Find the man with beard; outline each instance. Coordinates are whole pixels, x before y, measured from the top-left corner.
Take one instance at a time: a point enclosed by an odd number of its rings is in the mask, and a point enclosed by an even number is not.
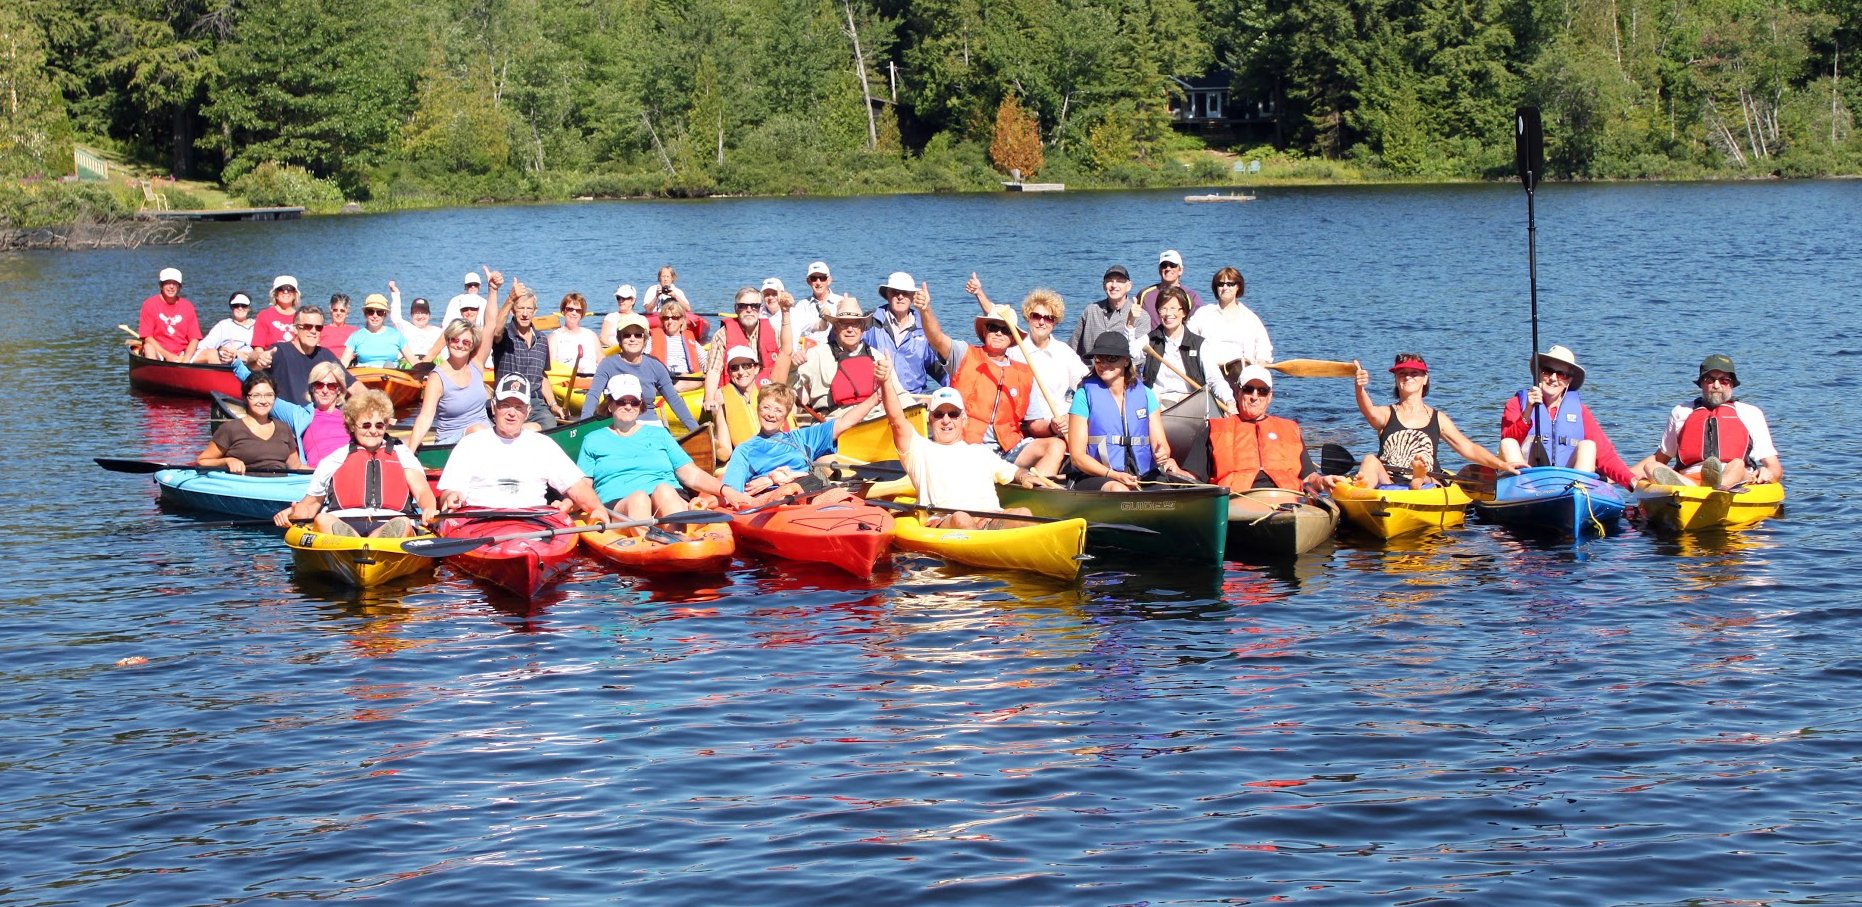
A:
[[[1763,412],[1755,406],[1732,398],[1739,383],[1731,357],[1721,354],[1708,355],[1700,364],[1696,384],[1701,394],[1693,401],[1673,408],[1658,450],[1633,468],[1638,478],[1665,485],[1704,485],[1724,490],[1746,483],[1781,482],[1783,470]]]

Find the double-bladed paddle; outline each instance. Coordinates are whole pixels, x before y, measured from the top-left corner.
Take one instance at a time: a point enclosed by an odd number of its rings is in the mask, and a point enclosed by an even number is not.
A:
[[[205,473],[228,472],[224,466],[203,466],[195,464],[170,464],[128,459],[106,458],[94,458],[95,463],[107,471],[132,474],[151,474],[166,470],[185,470]],[[308,469],[288,470],[264,470],[250,469],[244,474],[257,476],[308,475],[314,471]]]
[[[720,511],[692,510],[648,520],[616,521],[486,537],[440,537],[411,539],[402,545],[401,550],[407,553],[434,558],[442,558],[467,552],[486,546],[514,540],[554,538],[561,535],[597,531],[612,531],[654,525],[674,524],[678,525],[728,522],[731,518],[729,514]]]
[[[949,508],[887,500],[869,500],[868,504],[899,512],[920,512],[946,514],[963,513],[982,519],[997,519],[1037,523],[1052,523],[1063,522],[1073,518],[1043,517],[996,511]],[[1139,534],[1156,535],[1160,534],[1157,530],[1137,525],[1120,523],[1088,523],[1088,530],[1103,530],[1129,532]]]

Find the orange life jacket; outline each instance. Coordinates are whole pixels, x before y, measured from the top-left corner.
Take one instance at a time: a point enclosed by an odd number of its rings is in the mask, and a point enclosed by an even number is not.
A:
[[[1034,378],[1032,369],[1025,363],[1009,359],[1006,369],[994,365],[980,347],[971,346],[952,374],[950,385],[963,396],[966,415],[964,435],[968,443],[982,443],[993,419],[996,442],[1004,452],[1011,449],[1023,439],[1021,424],[1027,417]]]
[[[1299,489],[1303,441],[1298,423],[1282,417],[1267,416],[1258,422],[1247,422],[1235,415],[1209,421],[1209,433],[1215,482],[1237,491],[1253,488],[1259,474],[1265,472],[1277,487],[1293,490]]]
[[[1696,407],[1689,415],[1679,433],[1677,444],[1677,459],[1683,469],[1702,462],[1710,454],[1727,463],[1743,459],[1751,449],[1750,435],[1731,402],[1709,408],[1696,401]]]
[[[649,353],[663,364],[667,364],[667,337],[663,330],[655,329],[649,334]],[[687,367],[690,372],[702,372],[698,352],[698,345],[693,341],[688,333],[682,333],[680,336],[685,352]]]

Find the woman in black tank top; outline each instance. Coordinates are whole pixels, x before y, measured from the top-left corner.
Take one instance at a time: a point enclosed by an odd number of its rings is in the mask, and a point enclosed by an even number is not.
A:
[[[1428,406],[1423,399],[1428,393],[1430,379],[1427,365],[1418,353],[1398,353],[1390,370],[1394,377],[1396,402],[1387,406],[1374,405],[1368,391],[1369,373],[1360,367],[1356,376],[1356,400],[1367,423],[1379,433],[1379,451],[1364,458],[1355,481],[1361,486],[1373,488],[1402,482],[1412,488],[1432,487],[1431,476],[1442,476],[1438,464],[1439,443],[1445,439],[1453,449],[1471,462],[1510,471],[1496,455],[1466,437],[1446,414]]]

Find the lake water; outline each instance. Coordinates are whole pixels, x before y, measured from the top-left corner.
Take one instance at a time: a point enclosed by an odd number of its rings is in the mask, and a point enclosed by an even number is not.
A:
[[[1358,358],[1382,366],[1400,349],[1428,355],[1436,403],[1491,446],[1503,397],[1524,383],[1530,342],[1524,194],[1516,187],[1265,190],[1249,205],[1183,205],[1180,193],[596,203],[199,226],[183,248],[0,256],[7,502],[0,752],[1,904],[164,904],[376,898],[386,902],[1175,904],[1837,904],[1862,897],[1854,840],[1862,812],[1857,501],[1845,488],[1862,343],[1853,306],[1862,260],[1862,182],[1542,187],[1538,207],[1540,342],[1569,344],[1589,371],[1585,397],[1630,460],[1651,449],[1704,353],[1733,355],[1748,399],[1766,409],[1788,470],[1788,513],[1742,535],[1662,541],[1631,530],[1580,546],[1524,540],[1483,525],[1386,547],[1351,535],[1290,565],[1231,564],[1217,576],[1103,565],[1072,589],[953,569],[903,554],[869,582],[748,561],[712,583],[644,581],[586,568],[551,597],[525,608],[443,570],[434,583],[358,597],[294,579],[284,545],[269,531],[206,528],[157,508],[147,479],[98,471],[90,457],[187,458],[206,434],[201,406],[130,395],[118,335],[162,266],[178,266],[209,323],[235,288],[261,297],[274,273],[296,274],[311,302],[400,285],[441,301],[485,263],[537,285],[546,303],[580,289],[604,312],[616,283],[643,285],[668,261],[704,309],[772,273],[794,286],[817,257],[870,306],[887,271],[928,279],[947,324],[970,317],[962,279],[975,270],[1001,303],[1044,284],[1085,305],[1110,262],[1147,277],[1162,248],[1180,249],[1199,290],[1219,265],[1238,265],[1281,357]],[[1320,439],[1369,446],[1347,381],[1282,379],[1274,406]]]

